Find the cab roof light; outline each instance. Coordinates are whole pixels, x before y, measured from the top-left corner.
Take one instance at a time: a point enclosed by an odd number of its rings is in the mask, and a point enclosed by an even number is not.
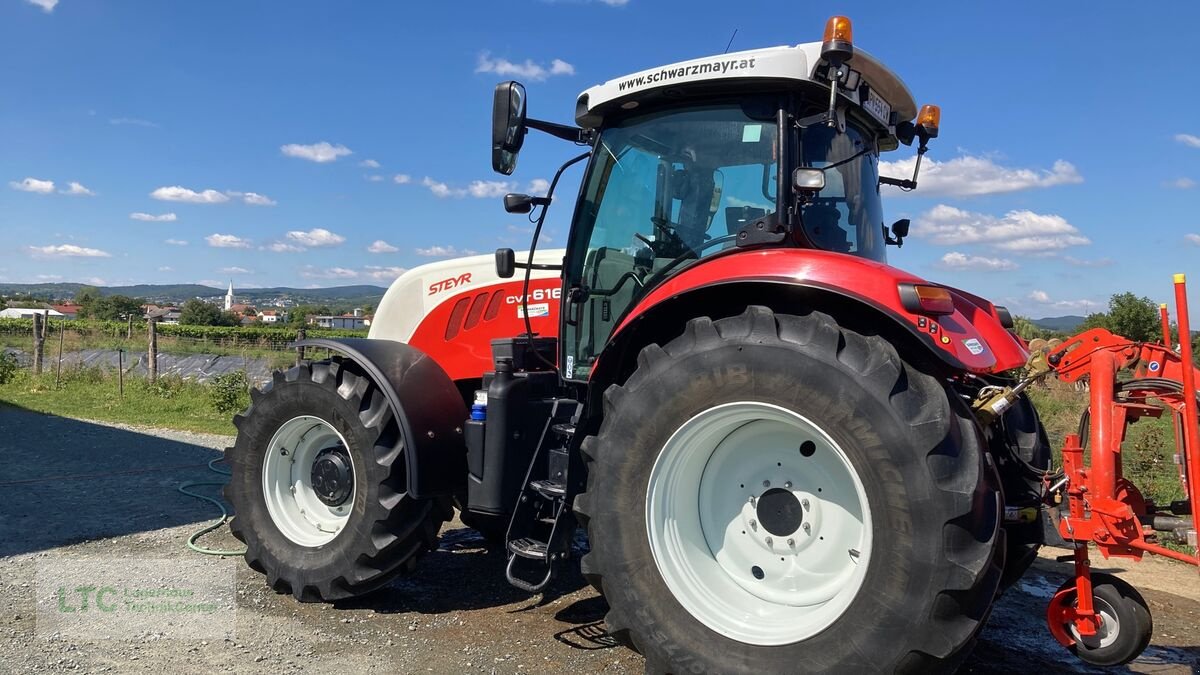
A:
[[[944,287],[919,284],[903,283],[898,286],[901,303],[904,308],[912,313],[937,316],[953,314],[955,310],[952,294]]]
[[[826,24],[823,37],[823,52],[828,51],[832,43],[844,43],[846,48],[850,48],[852,44],[852,25],[850,19],[844,16],[834,16],[829,18]]]
[[[917,126],[922,127],[929,138],[937,138],[940,121],[940,107],[936,105],[927,104],[922,106],[917,118]]]

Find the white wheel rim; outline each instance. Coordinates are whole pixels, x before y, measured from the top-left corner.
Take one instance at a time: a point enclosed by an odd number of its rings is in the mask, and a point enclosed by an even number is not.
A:
[[[348,498],[339,505],[332,506],[322,502],[313,486],[312,473],[314,462],[322,450],[340,445],[344,449],[350,448],[343,436],[327,422],[317,417],[306,415],[292,419],[280,426],[271,439],[264,457],[262,476],[265,502],[272,520],[281,533],[292,542],[305,547],[317,547],[329,543],[342,531],[352,511],[357,485],[353,487]],[[354,469],[352,458],[350,468],[353,477]]]
[[[1116,610],[1104,598],[1093,595],[1093,608],[1100,619],[1096,633],[1091,636],[1081,636],[1074,622],[1067,623],[1067,628],[1073,638],[1078,642],[1091,649],[1098,649],[1110,647],[1117,639],[1120,633],[1120,628]]]
[[[788,644],[809,638],[833,624],[858,594],[870,562],[872,538],[870,509],[863,486],[846,453],[817,424],[790,410],[762,402],[734,402],[707,409],[684,423],[665,444],[652,470],[648,485],[646,514],[649,543],[657,568],[675,597],[692,616],[712,630],[743,643],[766,646]]]

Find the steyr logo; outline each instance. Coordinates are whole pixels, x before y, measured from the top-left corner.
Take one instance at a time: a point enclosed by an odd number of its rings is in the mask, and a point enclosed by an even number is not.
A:
[[[471,282],[471,273],[464,273],[456,277],[453,277],[441,280],[430,285],[428,294],[431,295],[463,285],[467,284]]]

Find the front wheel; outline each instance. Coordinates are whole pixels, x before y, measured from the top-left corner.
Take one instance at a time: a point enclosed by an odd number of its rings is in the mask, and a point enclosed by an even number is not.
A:
[[[1091,578],[1093,586],[1093,607],[1099,618],[1099,625],[1095,635],[1082,636],[1073,621],[1064,623],[1062,629],[1072,642],[1069,648],[1081,660],[1094,665],[1108,667],[1126,664],[1137,658],[1149,644],[1153,633],[1152,619],[1147,603],[1138,591],[1120,578],[1106,573],[1092,573]],[[1062,615],[1061,607],[1073,607],[1077,605],[1076,581],[1072,578],[1062,585],[1052,602],[1049,614],[1052,622]]]
[[[987,617],[1001,575],[998,486],[975,422],[937,380],[907,365],[884,339],[848,331],[826,315],[789,316],[752,306],[743,315],[713,322],[705,318],[690,321],[685,334],[665,346],[647,346],[630,380],[605,394],[605,416],[598,435],[584,441],[584,456],[590,461],[588,489],[574,504],[587,523],[592,550],[581,562],[585,573],[609,599],[609,630],[644,653],[649,672],[931,672],[953,669]]]

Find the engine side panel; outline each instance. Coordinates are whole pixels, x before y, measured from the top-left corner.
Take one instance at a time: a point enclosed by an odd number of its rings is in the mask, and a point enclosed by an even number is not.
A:
[[[492,368],[490,340],[523,334],[526,330],[522,312],[523,270],[509,280],[496,276],[494,256],[482,255],[433,263],[409,270],[391,285],[373,319],[369,338],[403,342],[413,345],[435,360],[453,380],[477,378]],[[561,292],[559,272],[534,270],[531,275],[528,307],[533,331],[543,336],[557,335]],[[564,250],[556,249],[536,252],[535,262],[542,264],[561,264]],[[527,253],[517,253],[517,261],[525,261]]]
[[[853,297],[875,307],[920,337],[926,346],[957,367],[976,373],[994,373],[1024,366],[1029,354],[1018,340],[1001,325],[992,305],[970,295],[950,289],[954,297],[955,313],[934,317],[914,314],[903,307],[898,289],[900,283],[930,283],[916,276],[886,265],[843,254],[805,249],[768,249],[713,257],[684,271],[653,290],[628,313],[614,333],[614,339],[628,326],[660,303],[698,288],[719,284],[766,281],[818,287]],[[753,304],[755,298],[747,297],[746,304]]]

